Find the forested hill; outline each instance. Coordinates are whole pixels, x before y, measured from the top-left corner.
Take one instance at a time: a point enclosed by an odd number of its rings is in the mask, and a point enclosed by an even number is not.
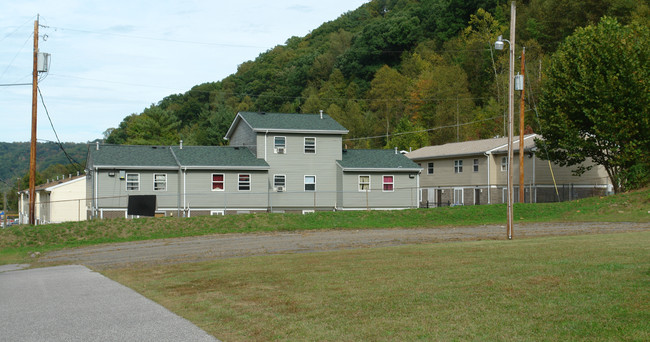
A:
[[[117,128],[108,130],[107,142],[121,144],[176,144],[181,138],[189,145],[221,145],[227,143],[222,139],[237,111],[272,111],[292,113],[316,113],[322,109],[350,130],[345,142],[349,147],[397,147],[405,149],[460,140],[486,138],[504,134],[504,115],[507,105],[508,52],[495,50],[492,45],[499,35],[509,36],[510,0],[398,0],[374,0],[315,29],[305,37],[291,37],[283,44],[261,54],[256,60],[243,62],[235,73],[222,80],[195,86],[184,94],[170,95],[141,113],[127,116]],[[536,100],[545,63],[561,42],[577,28],[598,22],[605,14],[624,24],[634,21],[648,23],[648,1],[610,0],[575,1],[557,0],[517,1],[516,55],[526,46],[526,130],[538,131],[538,124],[532,108]],[[397,134],[416,131],[420,133]]]
[[[54,178],[57,176],[66,175],[66,177],[71,173],[76,174],[76,171],[83,171],[87,152],[87,144],[79,143],[64,143],[62,144],[70,159],[65,154],[57,143],[37,143],[37,169],[38,175],[36,181],[38,185],[48,178]],[[10,143],[0,142],[0,189],[5,189],[8,187],[15,189],[25,189],[28,182],[28,177],[25,177],[29,171],[30,147],[30,142],[18,142]],[[21,182],[17,182],[17,178],[21,178]]]

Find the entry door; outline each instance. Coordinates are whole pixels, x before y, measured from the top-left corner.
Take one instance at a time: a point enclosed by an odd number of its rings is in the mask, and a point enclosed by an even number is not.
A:
[[[437,207],[441,207],[442,205],[442,189],[437,189],[436,194],[436,203]]]
[[[474,192],[474,204],[476,205],[480,205],[480,189],[475,189]]]

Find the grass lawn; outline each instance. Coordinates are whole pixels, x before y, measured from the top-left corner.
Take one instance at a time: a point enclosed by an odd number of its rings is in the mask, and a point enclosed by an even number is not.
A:
[[[505,224],[507,207],[503,204],[388,211],[320,212],[308,215],[292,214],[262,214],[211,216],[184,218],[156,218],[97,220],[35,226],[15,226],[0,230],[0,264],[29,262],[29,254],[34,251],[45,252],[56,249],[106,243],[226,233],[238,233],[324,229],[407,228],[478,225],[485,224]],[[639,191],[604,197],[595,197],[572,202],[533,204],[515,204],[514,211],[515,223],[525,222],[576,221],[615,221],[650,222],[650,188]]]
[[[609,234],[502,241],[487,241],[401,246],[397,247],[226,259],[202,263],[104,271],[106,275],[132,288],[193,322],[218,338],[227,341],[274,340],[392,340],[541,340],[550,341],[573,340],[596,341],[627,340],[650,341],[650,232]]]

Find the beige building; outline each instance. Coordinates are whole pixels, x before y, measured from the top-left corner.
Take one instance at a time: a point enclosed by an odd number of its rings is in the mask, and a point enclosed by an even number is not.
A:
[[[86,220],[86,174],[76,176],[53,181],[36,187],[35,212],[35,218],[36,224],[44,224]],[[19,193],[20,198],[19,209],[19,218],[21,223],[29,223],[29,190],[24,190]]]
[[[507,178],[508,172],[507,149],[507,138],[488,139],[423,147],[406,155],[424,169],[420,177],[421,206],[427,207],[503,203],[507,202]],[[580,176],[574,176],[571,170],[575,167],[563,167],[538,158],[534,141],[539,135],[531,134],[523,137],[525,202],[547,202],[564,201],[610,193],[613,189],[604,167],[597,165]],[[519,158],[520,146],[518,137],[513,140],[513,168],[514,177],[513,181],[515,201],[519,202]]]

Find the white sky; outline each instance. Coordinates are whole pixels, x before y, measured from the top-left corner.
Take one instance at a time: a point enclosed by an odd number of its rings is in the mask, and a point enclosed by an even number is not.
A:
[[[344,13],[355,9],[369,0],[330,0],[326,1],[268,0],[209,1],[205,0],[174,1],[74,0],[1,0],[0,5],[0,84],[31,83],[34,21],[40,13],[40,30],[39,51],[52,54],[49,74],[39,84],[46,105],[61,142],[84,142],[100,138],[107,128],[116,127],[125,116],[136,113],[171,94],[184,93],[196,84],[221,80],[236,71],[238,65],[279,44],[284,44],[290,36],[304,36],[324,22],[334,20]],[[31,85],[23,86],[0,86],[0,142],[29,141],[31,134]],[[56,140],[39,97],[37,136],[39,140]]]

